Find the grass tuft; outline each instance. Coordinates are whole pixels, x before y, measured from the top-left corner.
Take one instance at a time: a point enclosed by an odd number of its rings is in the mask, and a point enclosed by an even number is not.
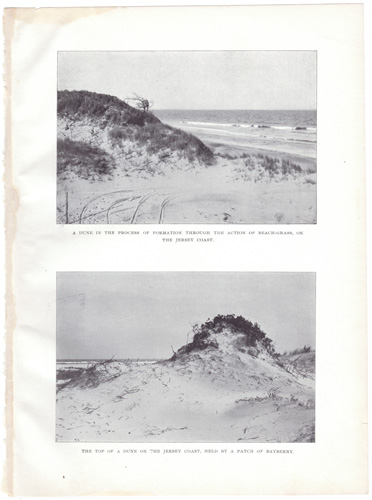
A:
[[[74,141],[67,139],[58,139],[57,144],[57,175],[61,178],[66,178],[66,174],[70,172],[74,173],[81,178],[88,179],[95,177],[102,178],[103,176],[110,175],[115,165],[115,161],[113,157],[100,148],[81,141]]]

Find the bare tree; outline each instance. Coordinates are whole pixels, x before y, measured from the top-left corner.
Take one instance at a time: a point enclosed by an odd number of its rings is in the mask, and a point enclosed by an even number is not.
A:
[[[125,99],[129,100],[134,101],[137,108],[144,111],[144,112],[148,112],[150,108],[154,105],[154,101],[146,99],[143,97],[135,93],[133,93],[133,97],[129,97]]]

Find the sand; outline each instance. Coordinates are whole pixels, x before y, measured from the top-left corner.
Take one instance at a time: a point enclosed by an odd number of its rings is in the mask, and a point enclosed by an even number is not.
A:
[[[242,349],[237,350],[231,343],[231,332],[226,331],[219,335],[219,348],[197,351],[175,360],[155,363],[113,362],[101,369],[100,382],[96,387],[90,387],[85,383],[60,386],[57,396],[57,411],[56,440],[63,442],[218,442],[282,442],[313,442],[315,438],[315,383],[313,370],[288,372],[285,368],[278,366],[272,358],[263,354],[253,357]],[[314,368],[314,353],[312,353],[312,365]]]
[[[93,182],[75,178],[59,183],[57,222],[66,224],[66,190],[68,193],[69,223],[87,224],[102,223],[120,224],[147,223],[153,224],[170,223],[202,223],[229,224],[302,223],[316,223],[316,183],[312,180],[315,174],[306,176],[311,182],[289,176],[285,179],[244,180],[237,170],[237,161],[230,161],[219,157],[217,165],[208,168],[200,167],[185,171],[170,170],[163,176],[154,176],[146,178],[131,177],[122,177],[119,171],[114,178]]]
[[[270,395],[270,390],[278,385],[279,374],[272,370],[269,381],[259,372],[251,385],[244,389],[239,375],[229,378],[228,384],[216,383],[212,373],[201,375],[192,371],[188,372],[172,365],[158,364],[137,367],[134,363],[131,367],[124,368],[121,376],[96,388],[84,388],[63,389],[57,396],[57,421],[56,440],[66,442],[78,441],[85,442],[249,442],[283,442],[310,441],[314,430],[314,409],[313,390],[290,375],[279,393]],[[257,384],[260,375],[263,380],[261,384]]]

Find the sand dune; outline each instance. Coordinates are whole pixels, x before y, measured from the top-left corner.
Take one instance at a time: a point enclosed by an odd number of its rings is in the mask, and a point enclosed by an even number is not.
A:
[[[150,364],[137,364],[133,362],[112,362],[99,366],[94,376],[76,378],[61,385],[57,395],[57,420],[56,441],[108,442],[314,442],[314,377],[311,371],[290,373],[263,349],[253,355],[247,349],[242,347],[243,335],[225,327],[221,332],[212,335],[219,348],[210,347],[185,354],[179,351],[174,359]]]
[[[66,103],[71,96],[65,93],[65,111],[58,116],[58,139],[57,222],[72,224],[158,224],[165,223],[180,224],[200,223],[229,224],[312,224],[316,222],[316,141],[301,139],[301,131],[275,132],[258,129],[228,128],[212,128],[181,123],[179,129],[169,127],[150,114],[142,114],[119,100],[115,105],[124,122],[129,112],[136,113],[136,121],[148,119],[151,123],[136,125],[112,120],[109,108],[102,116],[93,114],[88,106],[84,116]],[[103,103],[111,96],[99,96]],[[99,99],[88,94],[85,99]]]

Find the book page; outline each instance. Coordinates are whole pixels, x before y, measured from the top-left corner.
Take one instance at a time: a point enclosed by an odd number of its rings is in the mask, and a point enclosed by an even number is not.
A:
[[[363,6],[355,4],[226,7],[5,8],[7,111],[6,162],[7,300],[7,491],[14,496],[282,494],[367,494],[367,400]]]

